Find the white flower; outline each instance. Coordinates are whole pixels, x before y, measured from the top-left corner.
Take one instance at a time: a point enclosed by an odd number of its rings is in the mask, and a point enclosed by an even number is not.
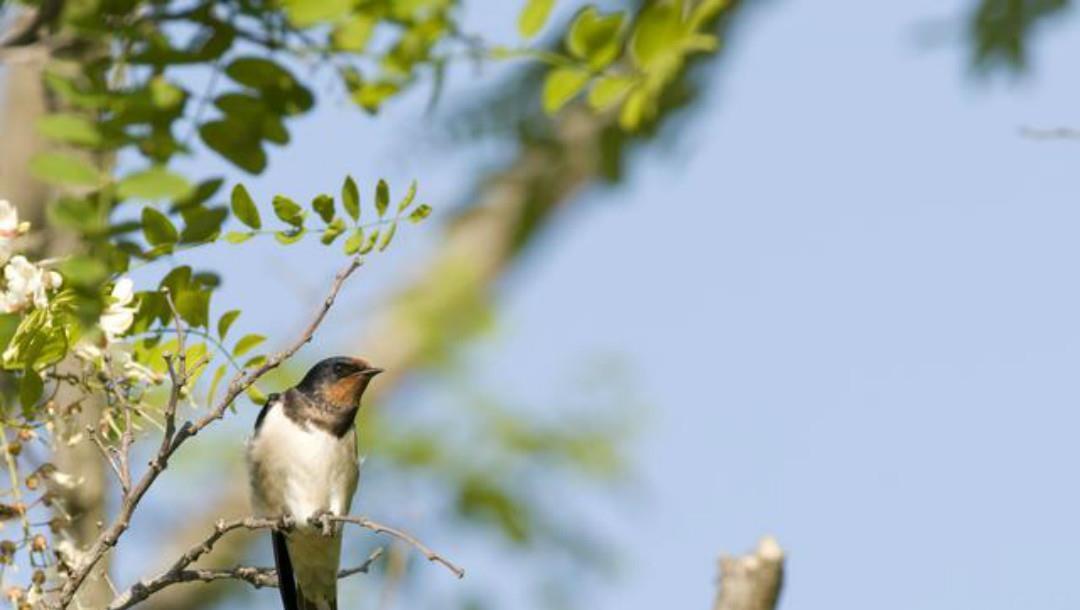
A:
[[[151,369],[135,361],[131,354],[126,352],[120,352],[117,359],[120,363],[125,377],[130,380],[134,381],[138,381],[150,384],[159,384],[164,381],[164,377]]]
[[[92,364],[96,364],[100,362],[103,356],[102,350],[96,346],[85,341],[81,341],[74,346],[73,352],[76,357],[84,361]]]
[[[29,223],[25,222],[19,223],[17,211],[9,201],[0,199],[0,264],[6,262],[12,255],[14,248],[14,239],[25,232],[29,229]]]
[[[116,282],[111,293],[111,300],[100,318],[99,323],[106,336],[107,342],[114,342],[130,328],[134,320],[135,307],[129,307],[134,296],[132,279],[124,277]]]
[[[0,300],[0,304],[5,312],[9,313],[24,310],[31,304],[39,308],[45,308],[48,304],[48,292],[59,288],[62,282],[62,278],[57,272],[45,270],[31,263],[23,255],[13,257],[4,268],[4,275],[7,289]]]

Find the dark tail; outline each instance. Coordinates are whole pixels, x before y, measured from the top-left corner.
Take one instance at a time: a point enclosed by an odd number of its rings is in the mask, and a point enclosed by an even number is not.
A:
[[[279,585],[279,591],[282,601],[284,610],[299,610],[297,590],[291,561],[287,547],[284,533],[277,531],[272,531],[272,544]]]
[[[325,610],[327,606],[320,607],[317,603],[305,597],[302,589],[300,589],[298,593],[299,606],[299,610]],[[329,600],[329,610],[338,610],[336,599]]]

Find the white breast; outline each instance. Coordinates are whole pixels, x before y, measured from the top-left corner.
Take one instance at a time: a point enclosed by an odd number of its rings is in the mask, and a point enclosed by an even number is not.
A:
[[[335,514],[347,514],[357,485],[358,465],[354,430],[339,438],[313,425],[301,427],[288,418],[280,402],[269,409],[258,432],[248,443],[247,455],[256,513],[265,516],[291,515],[301,522],[320,511],[329,511]]]

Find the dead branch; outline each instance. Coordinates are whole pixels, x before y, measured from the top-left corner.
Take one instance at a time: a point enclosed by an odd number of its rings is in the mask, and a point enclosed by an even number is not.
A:
[[[750,554],[738,557],[722,556],[719,561],[719,587],[713,610],[775,610],[782,589],[784,554],[776,539],[768,535],[760,541],[756,550]]]

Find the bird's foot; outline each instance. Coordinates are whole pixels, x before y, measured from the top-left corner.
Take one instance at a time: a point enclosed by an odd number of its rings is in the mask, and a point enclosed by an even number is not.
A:
[[[334,532],[334,522],[329,518],[334,515],[329,510],[321,509],[314,513],[309,520],[310,524],[321,529],[322,535],[328,537],[332,536]]]

